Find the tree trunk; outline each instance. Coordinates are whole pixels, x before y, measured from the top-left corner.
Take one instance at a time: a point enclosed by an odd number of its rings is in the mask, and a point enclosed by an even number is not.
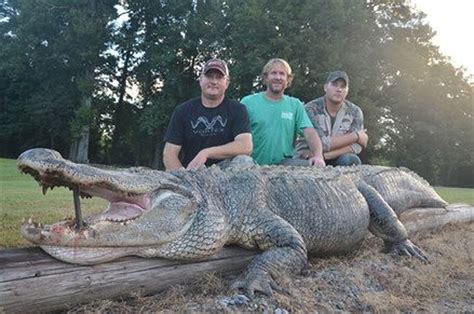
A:
[[[89,163],[88,155],[89,143],[90,129],[90,125],[83,125],[79,135],[76,140],[73,141],[70,148],[69,159],[74,162],[79,163]],[[83,99],[83,103],[82,105],[90,109],[92,100],[90,96],[86,97],[84,95]]]

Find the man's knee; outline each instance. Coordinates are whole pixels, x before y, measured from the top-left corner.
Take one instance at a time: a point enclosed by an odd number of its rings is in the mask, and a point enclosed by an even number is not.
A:
[[[350,166],[363,164],[362,163],[360,159],[356,154],[348,153],[346,154],[344,154],[338,157],[335,164],[337,166]]]

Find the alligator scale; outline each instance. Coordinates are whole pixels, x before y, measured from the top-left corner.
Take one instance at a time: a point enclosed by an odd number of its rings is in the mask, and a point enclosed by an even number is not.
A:
[[[268,167],[246,166],[224,169],[213,167],[190,171],[167,172],[137,168],[122,170],[108,170],[71,162],[62,158],[58,152],[46,149],[34,149],[24,152],[18,159],[19,170],[30,174],[46,189],[57,186],[70,187],[77,195],[99,197],[110,201],[103,213],[77,221],[70,220],[43,226],[37,223],[25,223],[22,227],[22,235],[57,259],[76,264],[93,264],[105,262],[129,255],[189,260],[200,260],[214,254],[227,244],[236,244],[245,248],[258,249],[264,251],[252,261],[234,288],[242,288],[248,296],[256,291],[271,293],[274,279],[282,273],[297,273],[306,265],[308,254],[327,254],[351,250],[370,232],[383,239],[387,248],[393,251],[426,260],[424,253],[409,240],[404,226],[398,219],[398,215],[410,208],[429,207],[444,207],[448,204],[438,196],[425,180],[407,169],[373,166],[311,168],[307,167]]]

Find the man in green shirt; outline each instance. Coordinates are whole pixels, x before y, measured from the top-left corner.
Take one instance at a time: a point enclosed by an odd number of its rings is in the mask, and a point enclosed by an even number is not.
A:
[[[244,97],[241,101],[247,108],[251,124],[254,150],[252,156],[258,164],[263,165],[281,164],[286,165],[313,166],[325,166],[321,141],[306,113],[302,103],[299,99],[283,94],[287,87],[291,84],[293,77],[291,68],[285,60],[276,58],[271,60],[264,66],[262,75],[266,86],[266,91]],[[294,150],[294,145],[297,135],[304,135],[311,152],[305,160],[293,158]]]

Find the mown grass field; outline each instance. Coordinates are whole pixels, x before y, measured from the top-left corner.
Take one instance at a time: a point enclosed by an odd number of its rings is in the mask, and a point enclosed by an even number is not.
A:
[[[29,246],[30,244],[20,236],[20,227],[23,217],[28,218],[32,216],[44,223],[51,223],[62,219],[66,217],[73,217],[74,215],[72,192],[64,188],[57,188],[52,191],[48,191],[46,196],[42,195],[42,190],[36,181],[35,182],[31,176],[22,174],[16,169],[16,160],[0,158],[0,249],[5,248],[20,247]],[[105,208],[106,202],[100,198],[82,199],[83,216],[94,212],[98,212]]]
[[[57,188],[53,191],[49,190],[46,196],[42,195],[41,189],[31,176],[21,174],[16,167],[16,161],[11,159],[4,159],[0,158],[0,249],[5,248],[20,247],[29,246],[30,244],[20,236],[20,226],[23,218],[32,216],[43,223],[51,223],[74,215],[72,192],[64,188]],[[474,189],[442,187],[436,187],[437,192],[446,200],[450,203],[462,202],[474,205]],[[105,208],[106,204],[104,200],[97,198],[85,199],[81,202],[84,216],[99,212]]]

